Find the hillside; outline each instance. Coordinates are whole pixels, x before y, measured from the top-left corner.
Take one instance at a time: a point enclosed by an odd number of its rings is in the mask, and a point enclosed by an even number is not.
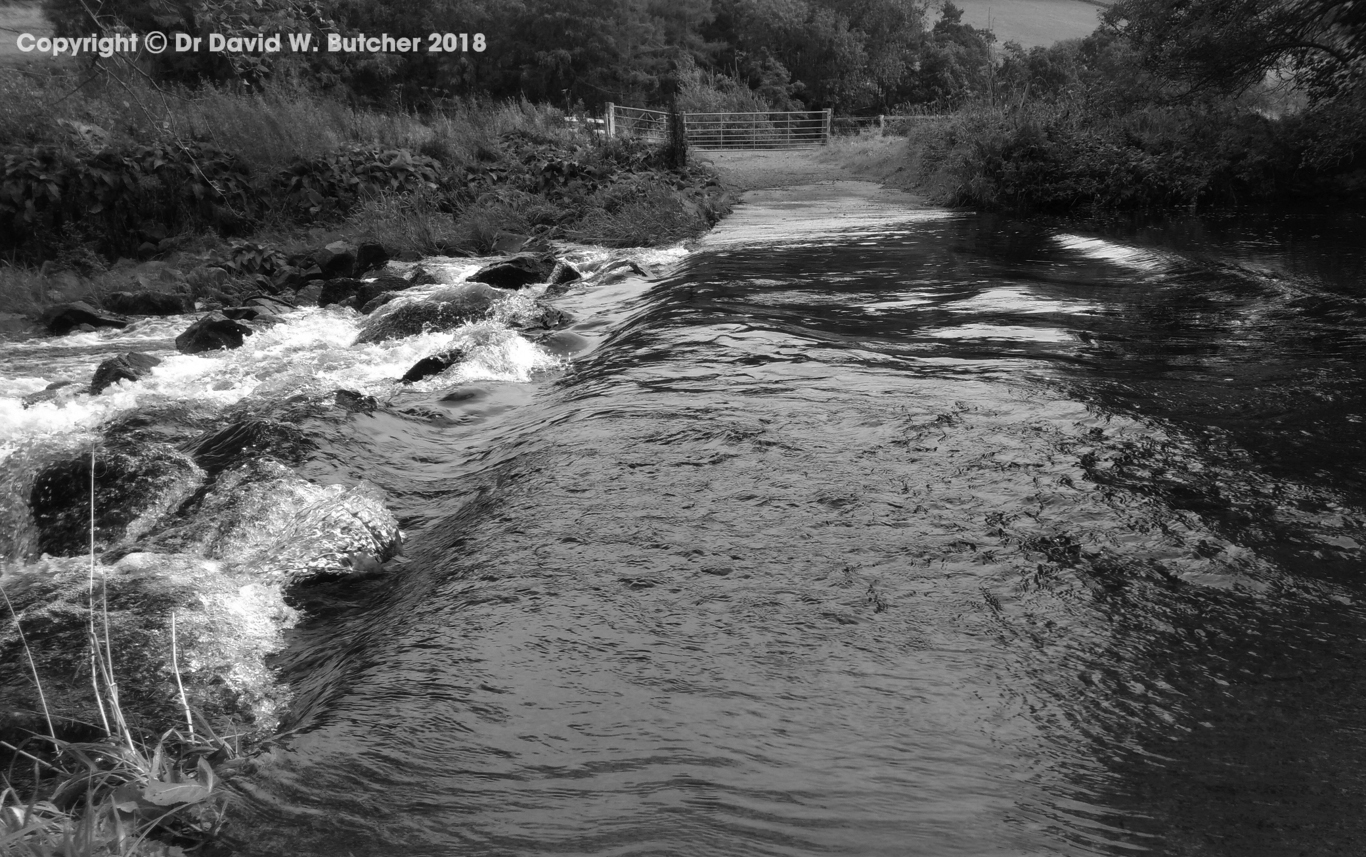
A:
[[[1101,5],[1084,0],[954,0],[964,12],[963,22],[982,28],[990,27],[997,37],[997,46],[1013,40],[1028,48],[1036,45],[1047,46],[1064,39],[1084,37],[1096,28]]]

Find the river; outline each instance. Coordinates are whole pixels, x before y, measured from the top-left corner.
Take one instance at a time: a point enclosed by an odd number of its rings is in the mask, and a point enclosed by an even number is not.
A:
[[[343,312],[303,311],[243,351],[212,359],[172,357],[140,394],[128,387],[31,417],[6,409],[9,444],[78,444],[110,414],[151,396],[216,406],[342,385],[381,397],[382,408],[319,428],[301,474],[314,482],[376,482],[406,530],[405,552],[384,582],[319,605],[277,663],[296,694],[286,734],[237,778],[229,841],[240,855],[1123,855],[1350,855],[1366,849],[1366,585],[1361,578],[1366,531],[1366,248],[1360,215],[1267,213],[1090,227],[907,206],[855,182],[793,192],[756,192],[696,248],[634,253],[570,250],[588,272],[632,256],[657,275],[595,276],[554,303],[578,320],[553,346],[534,346],[494,322],[377,346],[350,346],[358,322]],[[83,372],[130,337],[167,349],[171,319],[132,332],[10,343],[0,358],[10,397]],[[454,341],[471,347],[467,363],[407,389],[392,382],[414,360]],[[450,260],[448,280],[475,269]]]

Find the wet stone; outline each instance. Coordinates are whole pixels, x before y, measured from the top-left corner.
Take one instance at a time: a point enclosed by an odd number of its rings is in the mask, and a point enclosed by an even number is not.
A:
[[[357,338],[357,344],[381,342],[416,335],[424,332],[449,330],[468,322],[484,318],[496,302],[507,297],[508,293],[480,283],[466,283],[441,290],[422,301],[391,302],[369,317]]]
[[[126,539],[134,539],[147,532],[197,490],[205,474],[184,454],[164,444],[149,444],[135,449],[103,448],[96,451],[94,473],[94,539],[96,551],[107,549]],[[36,544],[41,552],[56,556],[80,555],[90,550],[91,502],[91,461],[88,454],[48,465],[36,476],[28,501],[38,535]]]
[[[26,409],[44,402],[57,401],[72,396],[75,392],[73,381],[57,381],[51,383],[41,391],[24,396],[22,400],[22,407]]]
[[[211,312],[198,320],[176,338],[176,346],[181,353],[194,354],[215,350],[233,349],[241,347],[245,337],[254,333],[250,327],[219,312]]]
[[[137,292],[113,292],[102,298],[101,303],[109,311],[126,315],[167,316],[193,312],[193,305],[188,295],[179,293],[139,291]]]
[[[545,282],[549,279],[556,266],[555,258],[547,254],[522,254],[500,262],[489,265],[469,277],[469,282],[480,282],[500,288],[518,289],[534,284]]]
[[[439,374],[464,359],[466,355],[462,349],[455,349],[443,353],[423,358],[407,371],[401,379],[401,383],[408,384]]]
[[[234,421],[225,427],[207,433],[190,444],[189,451],[195,462],[211,475],[239,464],[248,459],[267,455],[288,462],[299,462],[316,447],[297,427],[272,419],[256,417],[250,417]]]
[[[90,395],[98,395],[109,387],[123,380],[134,382],[138,381],[150,374],[152,369],[162,362],[158,357],[139,352],[128,352],[121,355],[106,359],[96,368],[90,387]]]
[[[92,329],[105,327],[122,329],[129,325],[129,320],[96,308],[82,301],[78,301],[51,307],[42,314],[41,322],[52,335],[63,335],[82,325],[87,325]]]
[[[342,389],[334,393],[334,401],[337,406],[352,413],[372,413],[378,406],[378,400],[374,397],[350,390]]]

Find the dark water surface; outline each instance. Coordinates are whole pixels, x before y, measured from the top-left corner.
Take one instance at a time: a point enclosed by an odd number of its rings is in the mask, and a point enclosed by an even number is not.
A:
[[[1202,220],[1098,233],[827,195],[807,204],[759,196],[661,280],[636,279],[562,299],[595,346],[560,372],[410,395],[449,418],[417,420],[390,409],[356,416],[305,469],[311,478],[366,477],[388,489],[410,535],[403,576],[357,608],[332,610],[302,630],[285,664],[299,694],[296,730],[241,780],[233,830],[244,855],[1330,855],[1366,853],[1366,658],[1363,563],[1366,534],[1366,293],[1362,220],[1345,217]]]

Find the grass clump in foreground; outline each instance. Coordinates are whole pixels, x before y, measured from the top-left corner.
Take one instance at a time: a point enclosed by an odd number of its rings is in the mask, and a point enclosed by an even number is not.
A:
[[[218,737],[206,723],[192,714],[181,685],[180,700],[186,729],[170,729],[154,741],[145,740],[129,727],[120,704],[117,678],[114,674],[105,588],[102,573],[97,580],[93,549],[94,517],[87,604],[90,676],[102,723],[82,726],[103,737],[79,742],[60,738],[27,637],[7,593],[0,589],[9,618],[13,621],[39,698],[48,733],[32,736],[16,744],[0,739],[0,747],[10,755],[9,765],[0,779],[0,857],[174,857],[202,848],[218,834],[224,818],[224,796],[212,766],[236,757],[236,749]],[[180,683],[175,637],[175,613],[170,614],[172,659]]]

